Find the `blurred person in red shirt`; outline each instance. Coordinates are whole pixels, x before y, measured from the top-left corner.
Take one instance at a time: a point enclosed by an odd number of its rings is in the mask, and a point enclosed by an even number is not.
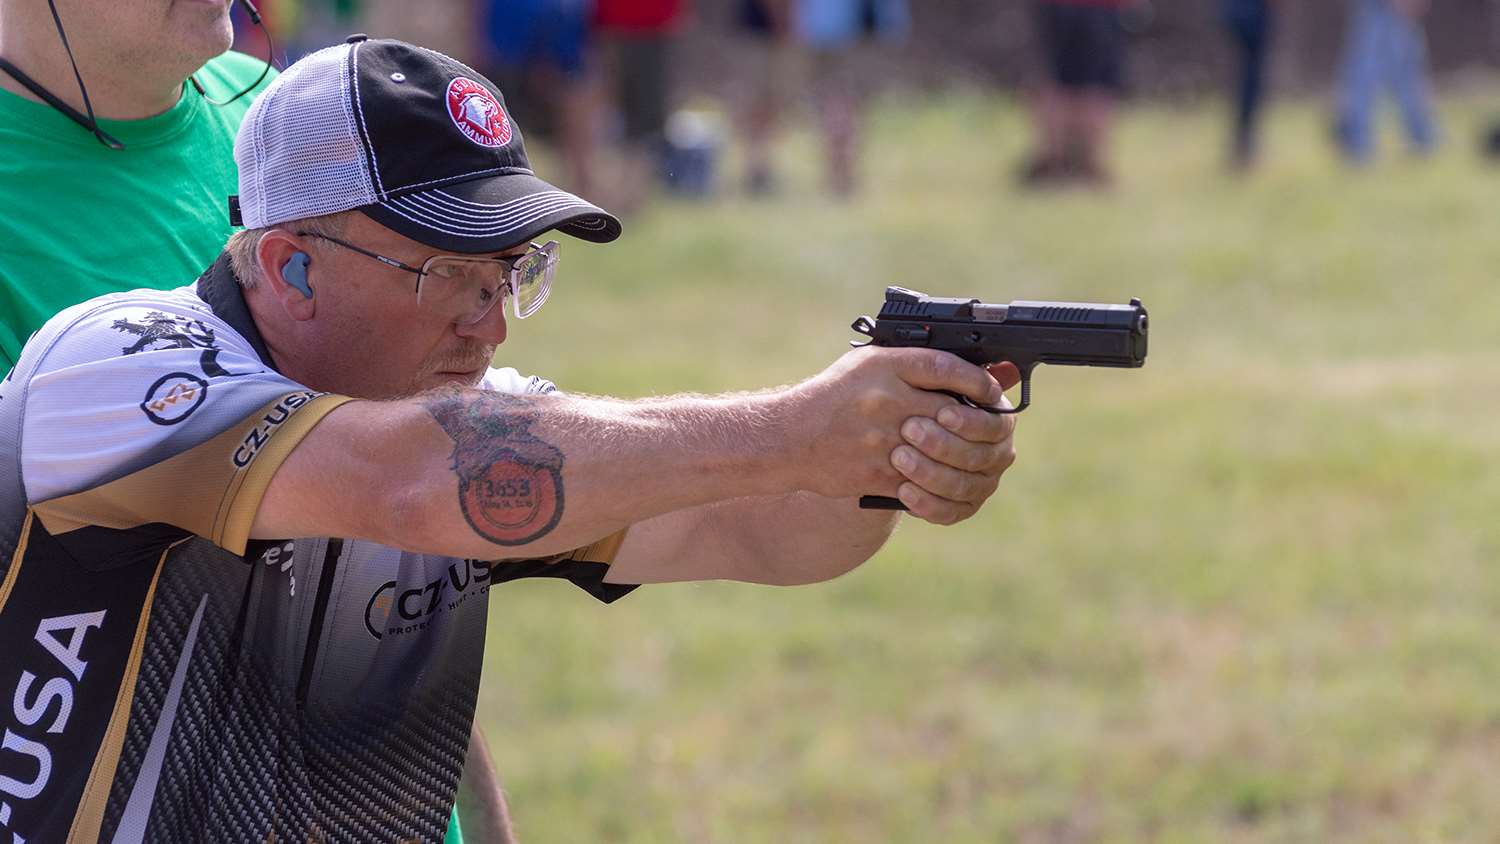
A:
[[[670,109],[676,38],[686,15],[687,0],[596,0],[592,25],[597,44],[597,77],[604,106],[593,113],[601,117],[615,111],[622,157],[617,169],[618,179],[602,186],[606,204],[626,212],[638,207],[646,197],[661,158],[666,122]],[[597,128],[590,135],[598,137]]]
[[[674,28],[679,22],[687,4],[682,0],[595,0],[594,23],[605,31],[627,33],[656,33]]]
[[[1107,187],[1112,181],[1105,160],[1118,99],[1124,87],[1125,33],[1119,21],[1121,12],[1136,0],[1037,0],[1038,27],[1047,63],[1048,78],[1037,94],[1034,108],[1039,147],[1021,171],[1024,185],[1045,186],[1076,182],[1095,187]]]

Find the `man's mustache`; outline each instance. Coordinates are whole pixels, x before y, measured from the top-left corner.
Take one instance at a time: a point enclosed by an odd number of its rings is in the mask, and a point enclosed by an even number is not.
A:
[[[467,372],[486,367],[491,363],[496,346],[482,343],[470,343],[451,351],[434,360],[428,371],[433,374],[444,372]]]

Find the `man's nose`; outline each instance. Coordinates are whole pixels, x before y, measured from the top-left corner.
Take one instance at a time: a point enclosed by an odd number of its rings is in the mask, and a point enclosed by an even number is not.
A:
[[[470,325],[455,325],[454,330],[460,337],[471,338],[495,345],[501,345],[507,337],[507,322],[505,314],[506,301],[502,298],[483,318]]]

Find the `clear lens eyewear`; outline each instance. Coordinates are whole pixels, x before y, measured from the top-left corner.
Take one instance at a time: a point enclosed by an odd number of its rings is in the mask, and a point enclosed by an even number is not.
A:
[[[449,255],[433,256],[422,265],[417,290],[418,306],[439,314],[459,325],[471,325],[482,320],[497,303],[509,295],[513,302],[513,314],[518,319],[524,319],[535,313],[546,300],[559,258],[560,244],[555,240],[542,245],[532,244],[531,250],[519,256],[500,258],[472,258]]]

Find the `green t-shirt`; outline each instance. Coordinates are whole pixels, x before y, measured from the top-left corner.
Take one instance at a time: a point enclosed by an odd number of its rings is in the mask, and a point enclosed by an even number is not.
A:
[[[224,107],[211,106],[189,84],[174,107],[156,117],[130,121],[100,120],[101,127],[124,143],[124,151],[109,150],[85,130],[47,105],[0,89],[0,375],[12,368],[28,336],[59,310],[100,294],[143,287],[167,289],[191,283],[218,255],[231,232],[226,211],[227,196],[238,192],[233,140],[255,91]],[[209,96],[221,102],[253,82],[265,67],[263,60],[227,51],[194,74]]]

